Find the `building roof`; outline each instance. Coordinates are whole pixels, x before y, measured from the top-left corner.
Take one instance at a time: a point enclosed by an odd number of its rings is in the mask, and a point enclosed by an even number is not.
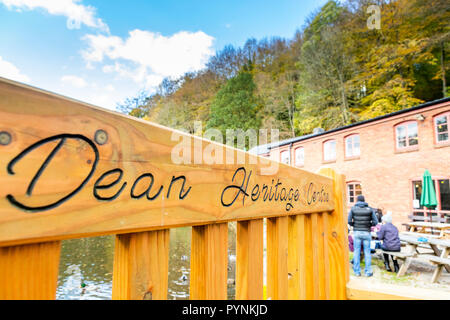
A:
[[[268,148],[270,149],[309,139],[310,138],[319,136],[343,130],[361,125],[372,122],[380,120],[401,114],[421,109],[427,107],[450,101],[450,97],[444,98],[428,102],[406,109],[387,114],[370,119],[358,122],[345,126],[313,134],[309,134],[293,138],[288,139],[273,143],[269,144]],[[258,147],[252,148],[254,149]],[[268,153],[269,151],[265,152]]]
[[[270,143],[268,144],[258,145],[252,148],[248,151],[249,153],[258,155],[265,154],[269,153],[271,145],[276,146],[277,146],[279,142],[278,141],[276,142]]]

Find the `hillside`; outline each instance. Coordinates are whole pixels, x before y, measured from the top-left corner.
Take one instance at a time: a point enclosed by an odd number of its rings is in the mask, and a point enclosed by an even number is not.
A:
[[[342,2],[332,0],[311,15],[305,26],[298,29],[293,38],[248,39],[242,47],[227,46],[213,56],[203,70],[193,73],[189,73],[178,79],[165,79],[158,88],[157,92],[149,96],[144,91],[117,107],[123,112],[168,126],[198,134],[194,129],[194,120],[203,121],[203,129],[216,128],[224,132],[226,128],[279,129],[281,139],[311,133],[316,126],[327,130],[410,107],[426,101],[442,98],[450,93],[447,84],[449,79],[450,7],[447,0],[350,0]],[[378,3],[381,10],[380,29],[367,27],[372,13],[367,11],[368,5]]]

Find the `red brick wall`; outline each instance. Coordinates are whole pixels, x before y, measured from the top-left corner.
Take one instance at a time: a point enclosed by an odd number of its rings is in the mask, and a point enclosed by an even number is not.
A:
[[[302,146],[305,150],[305,165],[301,168],[316,173],[321,167],[330,167],[345,175],[347,182],[356,180],[361,182],[363,195],[371,207],[383,209],[383,214],[391,210],[393,214],[393,223],[400,228],[402,223],[408,221],[408,216],[412,211],[412,179],[420,179],[427,168],[434,178],[450,178],[450,144],[439,146],[435,144],[434,116],[441,113],[450,111],[450,103],[447,102],[361,125],[298,142],[292,145],[291,162],[294,166],[294,151],[296,147]],[[417,150],[406,152],[400,152],[396,150],[394,125],[409,120],[417,121],[418,127],[419,146]],[[360,136],[360,157],[356,159],[345,159],[344,138],[349,135],[357,132]],[[337,143],[336,150],[337,158],[335,162],[329,163],[323,163],[322,143],[330,139],[336,139]],[[289,145],[271,150],[271,157],[277,159],[282,150],[289,150]],[[415,118],[421,113],[425,118],[423,122]]]

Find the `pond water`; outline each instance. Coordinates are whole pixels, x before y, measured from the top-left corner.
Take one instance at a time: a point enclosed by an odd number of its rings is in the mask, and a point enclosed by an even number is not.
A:
[[[80,300],[111,299],[112,293],[112,282],[115,236],[103,236],[99,237],[68,240],[62,241],[62,244],[56,299],[63,300]],[[170,234],[168,287],[168,300],[182,300],[189,299],[190,251],[191,227],[171,229]],[[228,299],[234,299],[235,293],[234,281],[235,277],[236,233],[236,223],[228,223]]]

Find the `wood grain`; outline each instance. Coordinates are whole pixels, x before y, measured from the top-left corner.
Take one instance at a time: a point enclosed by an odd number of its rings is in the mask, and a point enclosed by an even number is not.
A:
[[[315,282],[318,276],[314,274],[312,228],[311,218],[310,215],[298,215],[289,217],[288,224],[288,295],[288,299],[293,300],[311,300],[315,298]]]
[[[191,253],[190,288],[190,299],[195,300],[227,300],[227,269],[228,261],[227,252],[228,228],[227,223],[222,223],[211,225],[192,227]]]
[[[329,211],[334,208],[331,179],[247,153],[152,123],[113,112],[0,78],[0,132],[7,132],[11,137],[11,142],[0,147],[0,246],[111,234],[130,233],[183,226],[202,225],[213,223]],[[215,150],[222,164],[194,163],[194,151],[207,155],[209,150]],[[191,152],[190,163],[177,163],[172,157],[182,141],[187,142],[186,155]],[[270,194],[269,188],[275,185],[281,183],[271,201],[261,196],[264,184],[266,194]],[[312,201],[314,192],[322,192],[328,195],[328,201]],[[280,200],[292,196],[299,189],[297,201],[291,200],[293,207],[288,206],[288,200]],[[279,169],[275,173],[264,175],[263,170],[273,165]],[[235,161],[231,165],[225,162],[229,153]],[[103,140],[95,139],[98,132],[103,132]],[[225,188],[232,185],[238,186],[228,190],[221,199]],[[242,185],[248,195],[238,191]],[[236,163],[238,158],[244,159],[243,163]],[[244,174],[248,180],[243,184]],[[237,194],[236,202],[230,204]]]
[[[59,262],[61,243],[60,241],[0,248],[0,300],[51,300],[55,299],[57,286]]]
[[[237,223],[236,259],[236,300],[263,300],[263,219],[258,219],[256,220],[242,221]]]
[[[267,297],[273,300],[281,300],[288,299],[288,217],[281,217],[277,218],[273,218],[267,219]]]
[[[117,300],[167,300],[168,288],[169,237],[171,231],[167,229],[165,230],[127,234],[116,236],[113,279],[113,288],[112,299]]]
[[[329,268],[329,298],[335,300],[345,300],[347,297],[346,285],[349,280],[349,268],[348,264],[349,260],[348,253],[348,237],[347,214],[344,210],[344,204],[346,203],[345,182],[345,176],[337,173],[332,169],[325,168],[320,170],[319,174],[327,176],[333,179],[333,184],[335,209],[327,217],[327,231],[325,235],[325,239],[327,243],[328,260]]]

